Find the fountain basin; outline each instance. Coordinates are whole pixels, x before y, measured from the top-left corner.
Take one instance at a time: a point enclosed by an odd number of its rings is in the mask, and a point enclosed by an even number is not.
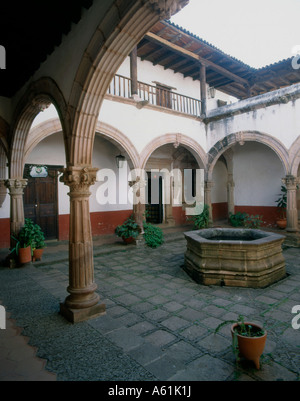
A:
[[[262,288],[270,285],[286,276],[285,261],[282,252],[282,244],[285,238],[285,236],[256,229],[230,228],[209,228],[184,233],[187,243],[187,249],[185,253],[185,257],[184,270],[197,282],[206,285],[221,285],[243,287]]]

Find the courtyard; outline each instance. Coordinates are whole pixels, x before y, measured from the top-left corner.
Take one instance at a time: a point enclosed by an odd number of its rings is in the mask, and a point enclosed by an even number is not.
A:
[[[258,289],[200,285],[193,281],[183,269],[186,241],[182,231],[165,230],[165,243],[157,249],[122,244],[113,236],[94,238],[94,252],[95,280],[101,300],[106,306],[106,314],[90,320],[74,324],[70,323],[59,314],[59,305],[67,296],[68,276],[68,243],[55,241],[48,243],[42,260],[21,268],[0,267],[0,303],[6,307],[7,321],[6,330],[0,330],[0,380],[109,381],[168,381],[172,382],[219,381],[298,381],[300,376],[300,330],[292,328],[292,320],[297,316],[291,312],[294,305],[300,305],[300,249],[284,246],[287,277],[266,288]],[[230,322],[215,335],[215,328],[224,321],[236,319],[241,314],[250,321],[262,323],[268,333],[265,350],[261,358],[261,368],[257,371],[250,362],[242,361],[237,364],[231,346]]]

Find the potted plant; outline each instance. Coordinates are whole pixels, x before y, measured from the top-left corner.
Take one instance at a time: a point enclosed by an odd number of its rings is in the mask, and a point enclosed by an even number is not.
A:
[[[19,260],[19,264],[23,264],[31,262],[32,254],[32,247],[34,240],[34,222],[30,219],[25,219],[25,224],[21,229],[17,237],[11,236],[15,242],[15,247],[11,251],[11,253],[15,253]]]
[[[277,226],[282,229],[286,228],[287,222],[286,217],[287,197],[287,190],[285,186],[283,184],[281,187],[281,193],[277,195],[280,197],[275,201],[280,212],[280,215],[276,221]]]
[[[140,232],[140,228],[139,226],[134,220],[132,216],[130,216],[122,225],[118,225],[115,230],[115,234],[123,239],[123,240],[126,244],[129,243],[133,242],[135,238],[137,238]]]
[[[267,331],[257,324],[249,322],[245,322],[243,316],[240,314],[237,321],[226,321],[222,323],[216,328],[215,333],[224,325],[229,323],[233,323],[231,327],[232,343],[234,353],[238,362],[242,356],[243,357],[254,362],[256,368],[260,370],[260,358],[263,352],[266,343]]]
[[[43,257],[42,256],[45,246],[45,237],[43,232],[41,228],[38,224],[34,224],[33,231],[33,236],[34,236],[32,245],[33,251],[33,258],[32,256],[33,261],[39,260]]]

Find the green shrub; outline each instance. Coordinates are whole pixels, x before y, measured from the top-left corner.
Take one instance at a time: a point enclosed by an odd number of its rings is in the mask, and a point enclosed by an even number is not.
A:
[[[238,212],[235,214],[231,214],[230,217],[230,222],[233,227],[258,228],[259,228],[262,222],[262,216],[258,215],[250,215],[244,212]]]
[[[127,239],[128,238],[136,238],[139,234],[140,230],[139,226],[134,220],[132,216],[127,219],[126,220],[122,225],[118,225],[115,230],[115,234],[120,237],[123,238]]]
[[[244,221],[244,227],[249,228],[259,228],[262,222],[262,216],[258,215],[251,215],[250,217],[248,214]]]
[[[235,213],[237,214],[230,214],[230,219],[229,217],[230,222],[233,227],[239,227],[244,226],[244,222],[245,220],[248,216],[248,214],[246,213],[240,212]]]
[[[194,229],[198,229],[207,228],[209,223],[209,209],[208,205],[205,204],[203,210],[201,214],[188,217],[188,221],[192,221],[194,224]]]
[[[144,237],[146,245],[152,248],[156,248],[163,244],[164,240],[163,232],[162,232],[161,228],[158,227],[150,223],[143,222],[144,232]]]

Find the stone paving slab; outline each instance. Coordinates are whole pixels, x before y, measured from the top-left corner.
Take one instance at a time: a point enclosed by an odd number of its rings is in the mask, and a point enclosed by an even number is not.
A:
[[[29,380],[33,377],[41,378],[44,373],[49,380],[154,381],[275,381],[297,381],[300,377],[300,330],[293,329],[291,323],[294,316],[291,312],[292,305],[300,305],[300,248],[285,248],[288,277],[264,289],[249,289],[198,285],[183,270],[185,243],[183,236],[175,236],[158,249],[117,246],[102,253],[99,246],[95,260],[95,279],[101,299],[107,306],[106,315],[76,324],[68,323],[59,313],[59,303],[67,296],[66,287],[68,283],[68,264],[60,261],[55,252],[50,253],[44,262],[17,269],[0,268],[0,299],[18,326],[22,328],[22,335],[13,335],[11,331],[0,330],[0,360],[2,364],[0,371],[0,380]],[[236,363],[231,348],[230,324],[226,325],[216,335],[214,331],[219,323],[237,318],[241,312],[249,320],[262,323],[268,332],[266,347],[261,360],[261,368],[258,372],[250,363]],[[28,358],[27,378],[25,375],[25,366],[20,359],[22,354],[3,340],[3,332],[11,339],[22,339],[30,349],[22,351],[24,358]],[[34,368],[28,361],[37,358],[39,368]]]

